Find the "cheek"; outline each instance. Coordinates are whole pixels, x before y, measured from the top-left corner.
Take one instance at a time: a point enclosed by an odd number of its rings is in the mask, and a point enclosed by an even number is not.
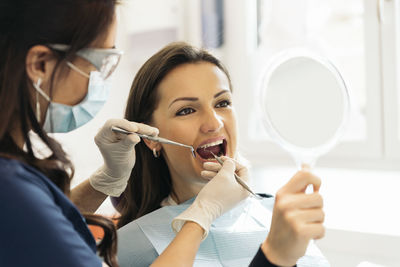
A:
[[[235,153],[236,155],[237,145],[237,128],[235,112],[233,110],[225,116],[225,121],[224,123],[225,129],[229,137],[230,142],[229,147],[231,151],[232,155],[230,156],[234,156]]]
[[[178,142],[189,145],[193,145],[193,143],[197,135],[198,130],[199,126],[195,120],[191,120],[187,119],[188,120],[176,120],[178,121],[170,120],[164,120],[167,122],[160,129],[159,127],[160,132],[159,136]]]
[[[161,121],[165,123],[158,123],[154,126],[159,128],[159,136],[184,144],[189,145],[193,145],[197,134],[196,123],[191,120],[182,120],[166,119]],[[186,160],[191,153],[190,149],[176,146],[172,145],[162,145],[163,149],[167,157],[171,160],[175,159],[178,160]]]
[[[178,177],[189,177],[193,176],[195,167],[194,166],[195,161],[192,156],[190,149],[182,147],[171,145],[162,145],[163,154],[166,160],[170,170],[178,175]],[[181,143],[189,145],[193,145],[194,141],[196,137],[196,131],[195,126],[190,123],[186,122],[181,124],[177,123],[177,124],[170,123],[167,128],[160,129],[160,136],[164,137],[171,140]]]
[[[57,82],[57,86],[54,87],[53,96],[53,101],[59,103],[69,105],[75,105],[81,102],[85,97],[88,91],[88,87],[89,79],[71,70],[65,78]]]
[[[74,89],[75,98],[72,98],[76,105],[77,104],[83,100],[87,94],[88,93],[89,79],[79,74],[77,75],[80,75],[75,77],[76,81],[76,86]]]

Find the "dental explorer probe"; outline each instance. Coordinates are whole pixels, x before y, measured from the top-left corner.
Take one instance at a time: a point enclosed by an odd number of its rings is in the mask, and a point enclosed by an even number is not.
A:
[[[194,150],[194,149],[192,146],[183,144],[173,141],[160,137],[151,136],[134,132],[131,132],[121,128],[120,127],[112,126],[111,129],[114,132],[128,135],[131,134],[135,134],[142,138],[157,142],[161,143],[166,144],[174,145],[188,148],[190,149],[193,157],[196,157]]]
[[[262,197],[253,192],[247,184],[235,173],[234,172],[234,176],[237,182],[245,189],[249,192],[257,199],[263,199]],[[220,157],[216,156],[211,150],[210,152],[217,161],[219,163],[220,163],[222,166],[224,162],[222,161]]]

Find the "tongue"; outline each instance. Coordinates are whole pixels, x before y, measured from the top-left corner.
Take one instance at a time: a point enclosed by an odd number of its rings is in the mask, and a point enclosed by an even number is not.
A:
[[[199,155],[204,159],[207,159],[214,158],[211,152],[218,156],[220,154],[221,150],[220,144],[215,146],[204,148],[199,148],[196,150]]]

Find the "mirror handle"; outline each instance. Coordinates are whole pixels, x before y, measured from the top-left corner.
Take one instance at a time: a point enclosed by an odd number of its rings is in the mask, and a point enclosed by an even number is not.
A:
[[[384,14],[384,1],[386,0],[377,0],[377,10],[378,22],[379,20],[380,24],[384,24],[385,23]]]

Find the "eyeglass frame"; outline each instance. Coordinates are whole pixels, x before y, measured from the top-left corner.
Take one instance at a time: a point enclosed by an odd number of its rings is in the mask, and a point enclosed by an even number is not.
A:
[[[91,63],[100,73],[104,65],[103,63],[105,58],[112,55],[118,55],[118,60],[116,64],[115,64],[113,68],[107,76],[102,78],[106,79],[113,73],[116,67],[117,67],[124,52],[120,50],[113,48],[84,48],[77,51],[75,54]],[[66,52],[70,49],[70,45],[62,44],[48,44],[47,46],[55,50],[59,51]]]

